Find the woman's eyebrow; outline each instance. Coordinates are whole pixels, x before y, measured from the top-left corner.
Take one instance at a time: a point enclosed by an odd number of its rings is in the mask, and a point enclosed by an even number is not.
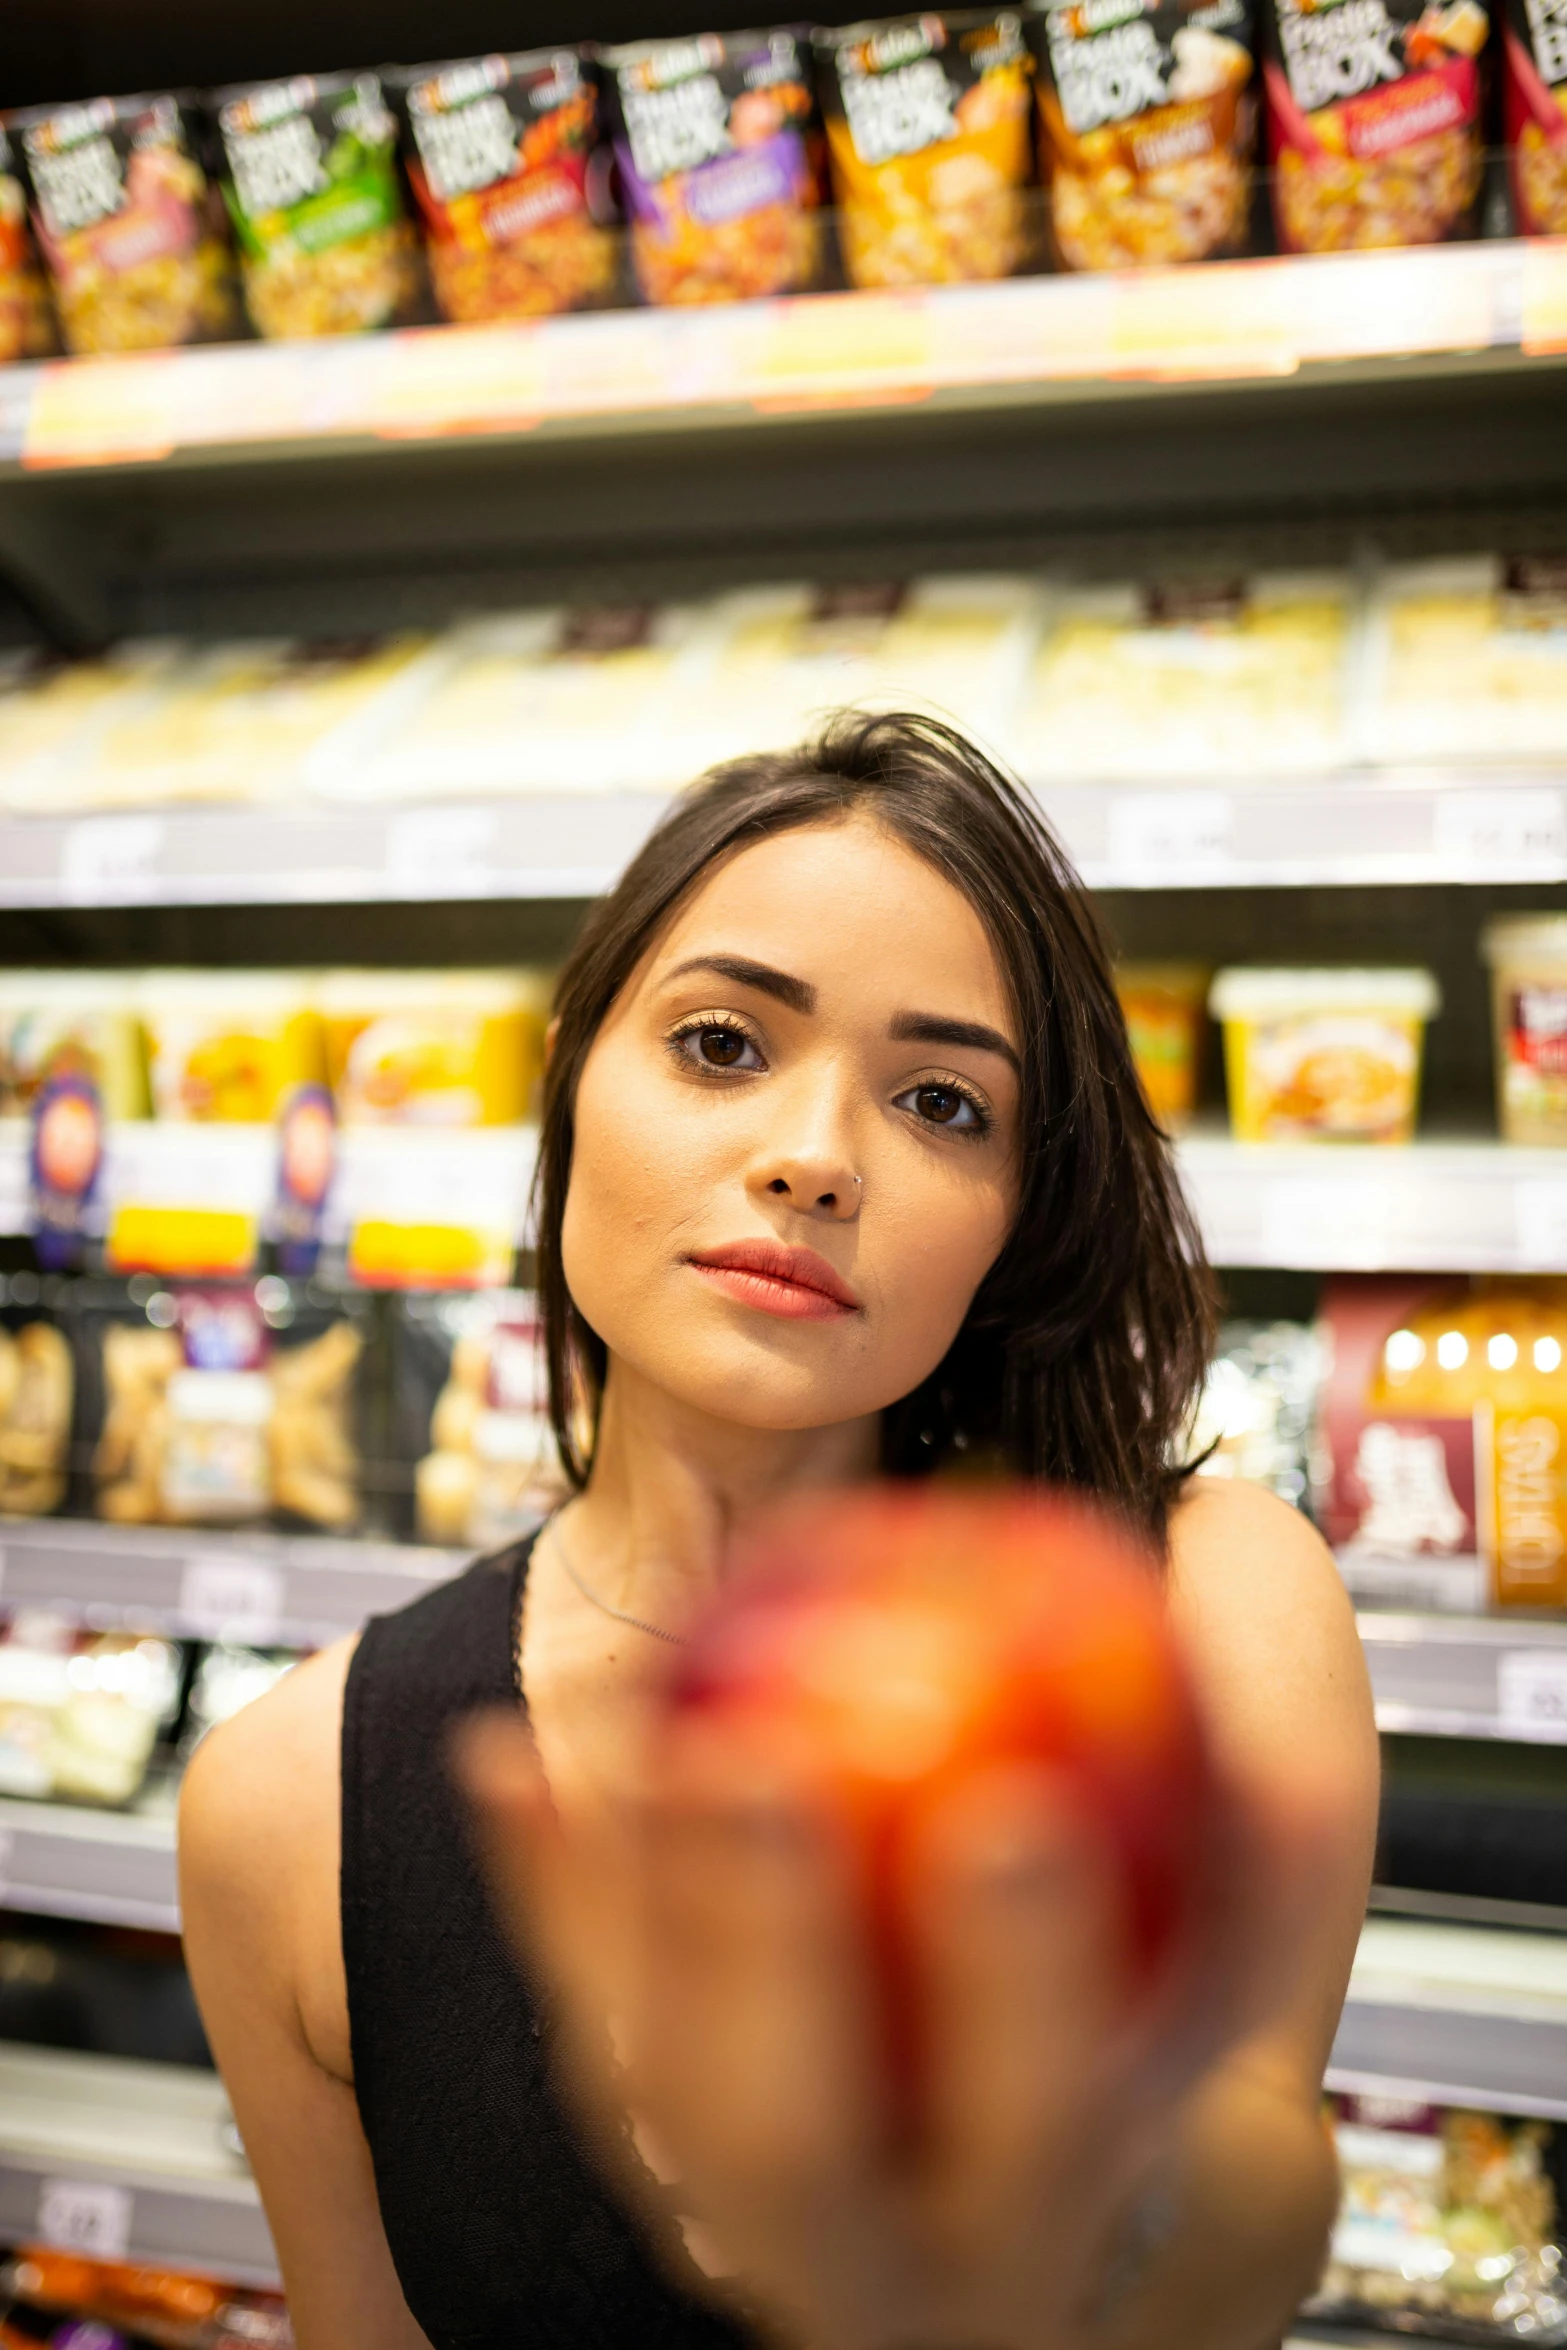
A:
[[[693,958],[676,967],[667,977],[671,980],[697,972],[708,973],[773,997],[795,1012],[806,1015],[815,1011],[818,993],[812,985],[794,976],[750,958],[734,955],[716,954]]]
[[[891,1039],[982,1050],[995,1054],[1007,1061],[1016,1074],[1022,1075],[1019,1054],[1002,1033],[985,1024],[925,1013],[910,1012],[897,1014],[889,1025]]]

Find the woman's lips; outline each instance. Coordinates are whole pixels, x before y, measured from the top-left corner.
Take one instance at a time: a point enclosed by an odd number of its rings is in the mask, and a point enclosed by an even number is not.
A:
[[[810,1249],[790,1247],[778,1242],[746,1241],[694,1252],[686,1261],[708,1281],[739,1303],[784,1319],[835,1319],[860,1310],[860,1300],[823,1257]]]

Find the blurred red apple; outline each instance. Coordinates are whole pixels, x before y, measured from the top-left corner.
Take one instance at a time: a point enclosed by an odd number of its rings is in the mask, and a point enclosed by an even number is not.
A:
[[[773,1519],[741,1546],[732,1575],[678,1663],[669,1691],[676,1720],[699,1716],[745,1753],[803,1780],[847,1832],[865,1885],[868,1931],[882,1974],[890,2058],[901,2103],[918,2064],[918,1993],[908,1953],[907,1893],[923,1820],[969,1778],[1009,1765],[1043,1766],[1109,1846],[1123,1896],[1128,1971],[1146,1983],[1168,1952],[1194,1902],[1201,1873],[1211,1775],[1198,1707],[1163,1605],[1161,1562],[1116,1517],[1075,1497],[1021,1490],[900,1486],[818,1496]]]

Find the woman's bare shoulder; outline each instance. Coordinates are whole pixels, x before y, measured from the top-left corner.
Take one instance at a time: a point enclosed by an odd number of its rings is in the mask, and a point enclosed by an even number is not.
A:
[[[187,1940],[202,1945],[211,1965],[243,1971],[251,1995],[295,2011],[311,2052],[326,2071],[349,2078],[347,2013],[338,1904],[341,1781],[340,1748],[344,1686],[357,1639],[349,1637],[299,1664],[266,1694],[205,1737],[192,1760],[181,1791],[179,1826],[181,1894]]]

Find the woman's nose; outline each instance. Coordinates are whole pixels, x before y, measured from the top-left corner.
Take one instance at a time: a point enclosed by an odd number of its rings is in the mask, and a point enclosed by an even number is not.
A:
[[[773,1153],[757,1165],[750,1180],[753,1188],[772,1198],[785,1200],[800,1213],[836,1220],[851,1220],[860,1210],[862,1185],[842,1149],[823,1147]]]

